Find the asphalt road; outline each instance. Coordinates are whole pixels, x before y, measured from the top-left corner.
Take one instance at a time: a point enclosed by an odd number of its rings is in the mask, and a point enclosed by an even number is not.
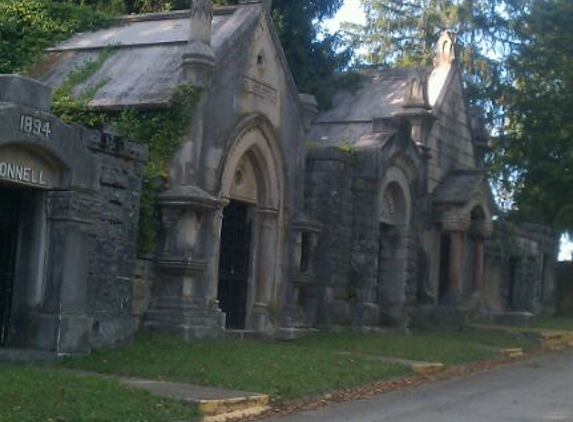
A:
[[[360,422],[480,422],[484,421],[511,422],[573,421],[573,352],[554,354],[480,373],[467,378],[424,385],[414,390],[384,394],[367,400],[338,403],[316,410],[303,412],[285,417],[266,418],[267,422],[308,422],[312,421],[339,422],[345,421]]]

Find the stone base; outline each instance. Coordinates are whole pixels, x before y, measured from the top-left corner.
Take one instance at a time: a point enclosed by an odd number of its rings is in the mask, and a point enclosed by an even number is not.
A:
[[[441,306],[419,306],[417,310],[416,317],[413,324],[418,327],[426,327],[437,326],[455,328],[465,328],[469,326],[469,317],[470,313],[468,309],[459,307]]]
[[[327,304],[327,321],[321,321],[321,325],[329,326],[332,325],[351,325],[352,321],[352,308],[351,303],[343,300],[334,300]]]
[[[290,341],[295,340],[306,335],[318,332],[318,330],[313,328],[305,328],[283,327],[279,327],[275,333],[275,337],[277,340]]]
[[[163,334],[170,334],[179,336],[186,340],[197,338],[212,338],[221,337],[223,333],[225,320],[224,315],[218,308],[210,309],[201,304],[196,304],[186,303],[176,299],[162,299],[151,304],[150,309],[146,314],[142,326],[144,331],[149,332]]]
[[[353,306],[352,310],[352,314],[353,326],[358,327],[373,327],[377,326],[379,321],[380,315],[380,308],[378,304],[372,303],[358,303]]]
[[[382,304],[380,307],[380,325],[383,327],[388,327],[401,329],[405,329],[408,325],[408,319],[405,310],[404,305],[386,304]]]
[[[95,314],[93,321],[93,327],[91,337],[91,344],[94,349],[114,348],[127,346],[133,343],[134,336],[137,326],[133,318],[127,316],[101,315]]]
[[[492,323],[520,327],[529,327],[531,324],[531,320],[536,316],[529,312],[485,312],[481,314],[487,321]]]
[[[258,333],[268,334],[271,335],[275,330],[275,324],[268,305],[264,304],[256,303],[254,306],[252,314],[252,326],[254,331]]]
[[[58,354],[64,354],[85,353],[89,352],[91,348],[90,335],[93,324],[92,318],[82,315],[62,315],[62,316],[32,312],[28,314],[22,315],[14,321],[13,332],[9,340],[9,347],[29,348],[37,350],[54,352]]]

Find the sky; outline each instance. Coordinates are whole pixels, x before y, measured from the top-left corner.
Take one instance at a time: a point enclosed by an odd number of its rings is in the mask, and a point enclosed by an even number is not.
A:
[[[330,32],[334,32],[339,29],[341,23],[344,22],[360,23],[364,23],[365,18],[360,4],[360,0],[345,0],[343,5],[337,14],[333,19],[329,20],[324,23],[325,28]]]

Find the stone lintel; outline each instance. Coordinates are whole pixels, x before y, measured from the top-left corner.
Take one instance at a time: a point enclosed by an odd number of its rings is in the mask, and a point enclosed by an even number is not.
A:
[[[165,207],[187,209],[199,211],[213,211],[220,208],[220,202],[213,196],[196,186],[190,185],[177,185],[159,195],[159,203]]]

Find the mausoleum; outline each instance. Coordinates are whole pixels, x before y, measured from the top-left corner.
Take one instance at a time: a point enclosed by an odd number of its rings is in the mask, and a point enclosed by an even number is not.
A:
[[[331,110],[319,110],[313,96],[299,93],[274,30],[268,0],[254,1],[213,9],[211,0],[193,0],[190,10],[124,17],[110,28],[78,35],[48,50],[33,74],[44,84],[17,77],[2,76],[0,153],[2,256],[0,261],[2,325],[8,344],[60,351],[76,351],[115,345],[130,339],[135,330],[177,334],[187,339],[237,332],[291,338],[302,330],[348,326],[372,329],[383,327],[407,328],[425,323],[460,324],[470,312],[491,319],[515,316],[515,312],[550,313],[554,302],[552,270],[557,246],[552,232],[540,227],[515,227],[495,219],[498,211],[490,189],[484,157],[488,152],[488,135],[482,120],[466,99],[454,34],[446,31],[438,41],[433,67],[389,70],[367,69],[358,74],[356,85],[337,88]],[[50,88],[62,87],[71,73],[103,57],[100,67],[73,87],[73,95],[84,99],[87,110],[114,113],[130,110],[159,110],[169,107],[177,90],[186,85],[200,92],[200,98],[169,167],[168,182],[157,200],[161,240],[146,260],[134,260],[139,191],[146,150],[131,141],[61,122],[50,114]]]

